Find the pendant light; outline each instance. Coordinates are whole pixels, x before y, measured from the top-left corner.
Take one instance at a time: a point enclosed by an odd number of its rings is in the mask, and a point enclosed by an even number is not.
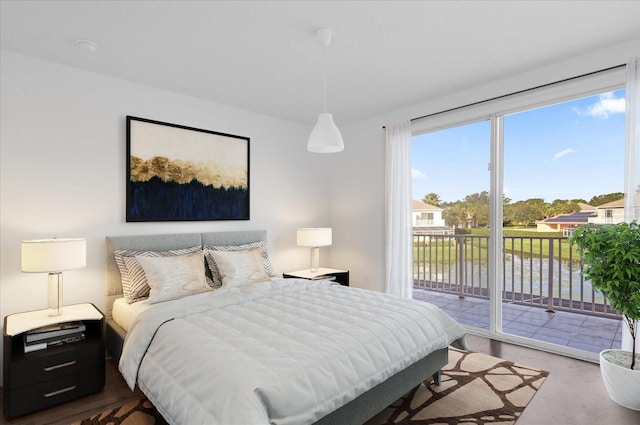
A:
[[[323,82],[324,112],[319,114],[317,122],[310,135],[307,148],[308,152],[323,153],[330,153],[339,152],[344,149],[344,142],[341,134],[334,122],[331,114],[326,112],[326,48],[331,42],[332,33],[330,28],[322,28],[316,32],[316,38],[319,43],[324,46],[323,51],[323,66],[324,64],[323,75],[324,80]]]

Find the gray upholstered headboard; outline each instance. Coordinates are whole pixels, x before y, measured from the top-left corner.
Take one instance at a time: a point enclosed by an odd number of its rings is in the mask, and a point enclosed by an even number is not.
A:
[[[111,236],[105,237],[105,319],[111,319],[112,308],[114,300],[122,296],[121,276],[115,261],[114,251],[119,250],[161,250],[161,251],[207,245],[237,245],[266,240],[267,230],[250,230],[244,231],[163,234],[147,235]]]

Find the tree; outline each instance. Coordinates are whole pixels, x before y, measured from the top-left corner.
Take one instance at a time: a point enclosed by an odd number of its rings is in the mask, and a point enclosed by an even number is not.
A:
[[[429,193],[423,197],[422,201],[423,203],[439,207],[442,202],[438,194],[431,192],[433,193]]]
[[[466,220],[466,215],[460,202],[453,203],[444,204],[443,217],[446,225],[454,228],[463,227]]]
[[[564,200],[556,199],[547,207],[545,213],[547,217],[553,217],[562,214],[570,214],[574,212],[580,211],[580,207],[576,202]]]
[[[490,222],[490,197],[488,191],[484,191],[465,196],[464,202],[467,214],[466,220],[468,224],[468,227],[488,226]]]
[[[599,206],[611,202],[619,200],[624,198],[624,194],[620,192],[614,192],[616,193],[605,194],[601,195],[593,196],[589,202],[590,205],[595,206]]]
[[[541,199],[531,199],[524,201],[519,201],[513,204],[506,206],[504,213],[506,219],[515,224],[519,224],[524,225],[535,222],[544,218],[545,204]]]
[[[632,352],[630,368],[633,369],[635,364],[636,340],[640,318],[640,223],[634,221],[630,223],[623,222],[618,224],[601,226],[585,225],[579,227],[569,239],[569,243],[577,245],[585,267],[583,273],[586,278],[590,280],[593,288],[602,292],[609,302],[611,306],[622,314],[629,329],[632,339]]]

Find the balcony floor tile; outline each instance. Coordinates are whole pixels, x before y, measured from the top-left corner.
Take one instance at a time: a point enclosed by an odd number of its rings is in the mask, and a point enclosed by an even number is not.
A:
[[[618,319],[592,316],[577,312],[558,311],[554,313],[545,312],[545,308],[504,302],[502,306],[503,312],[503,332],[596,353],[606,349],[620,347],[624,323]],[[464,324],[489,329],[489,300],[485,299],[468,297],[460,299],[457,294],[450,294],[414,288],[414,299],[426,301],[437,305],[455,319]]]
[[[547,336],[556,338],[560,338],[567,341],[572,341],[576,336],[576,334],[569,331],[565,331],[548,328],[540,327],[534,335],[534,337],[543,336]]]

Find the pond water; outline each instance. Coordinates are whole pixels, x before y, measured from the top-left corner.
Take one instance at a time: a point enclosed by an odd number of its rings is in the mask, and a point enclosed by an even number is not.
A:
[[[536,295],[546,297],[548,293],[549,284],[552,285],[554,298],[561,294],[563,299],[571,299],[579,301],[602,303],[604,299],[601,293],[593,291],[590,282],[582,278],[579,267],[576,263],[555,259],[550,262],[548,258],[532,258],[507,255],[503,266],[504,280],[503,287],[504,291]],[[462,281],[468,285],[477,288],[487,289],[488,271],[486,261],[467,261],[460,267],[456,264],[426,264],[414,264],[414,278],[434,282],[454,284],[458,282],[457,275],[460,269]]]

